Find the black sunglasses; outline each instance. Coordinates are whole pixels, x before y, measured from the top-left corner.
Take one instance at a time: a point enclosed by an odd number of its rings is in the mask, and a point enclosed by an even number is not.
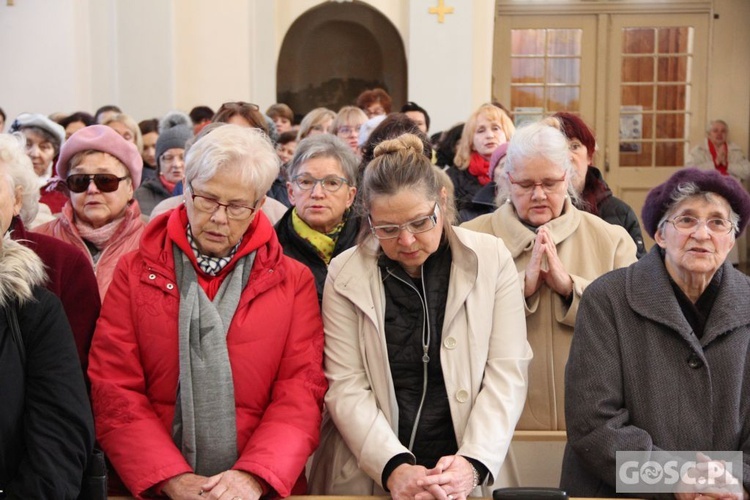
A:
[[[119,177],[113,174],[74,174],[67,177],[66,183],[70,191],[76,193],[81,193],[87,190],[92,180],[98,190],[104,193],[113,192],[117,190],[121,181],[130,177],[129,176]]]

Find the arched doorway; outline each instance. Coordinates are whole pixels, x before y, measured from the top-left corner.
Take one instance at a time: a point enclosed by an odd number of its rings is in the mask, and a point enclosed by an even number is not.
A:
[[[366,4],[355,2],[348,3],[328,2],[311,9],[303,14],[291,25],[282,44],[277,65],[277,100],[289,105],[299,117],[314,108],[324,106],[336,111],[343,106],[353,104],[360,92],[369,88],[380,87],[386,89],[393,99],[393,108],[397,110],[406,101],[407,77],[405,50],[401,37],[393,24],[377,10]]]

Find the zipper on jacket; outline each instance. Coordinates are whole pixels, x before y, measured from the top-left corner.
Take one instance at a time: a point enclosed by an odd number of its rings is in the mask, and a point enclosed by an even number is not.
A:
[[[392,273],[390,269],[386,268],[389,275],[405,284],[415,291],[420,300],[423,309],[422,342],[423,354],[422,358],[423,368],[423,383],[422,394],[411,433],[408,447],[409,451],[413,451],[413,447],[417,431],[426,397],[428,378],[428,366],[430,358],[428,353],[429,349],[431,333],[428,318],[427,296],[424,281],[424,265],[420,270],[421,276],[422,296],[412,282],[407,281]]]

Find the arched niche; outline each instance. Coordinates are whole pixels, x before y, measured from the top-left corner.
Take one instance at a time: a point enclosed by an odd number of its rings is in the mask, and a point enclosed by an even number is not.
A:
[[[406,99],[407,75],[404,45],[400,35],[393,24],[382,14],[367,4],[356,2],[328,2],[312,8],[296,19],[284,37],[277,64],[277,101],[287,103],[299,117],[314,108],[324,106],[336,111],[343,106],[353,104],[360,92],[369,88],[380,87],[386,89],[393,99],[393,109],[397,111]]]

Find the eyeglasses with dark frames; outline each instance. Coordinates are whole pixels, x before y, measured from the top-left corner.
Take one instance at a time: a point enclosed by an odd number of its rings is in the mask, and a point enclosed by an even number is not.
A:
[[[437,224],[437,215],[439,206],[436,202],[432,214],[418,218],[400,225],[392,224],[387,224],[374,226],[371,218],[368,214],[368,221],[371,227],[371,232],[378,240],[384,240],[397,238],[404,229],[413,234],[418,234],[426,232],[434,228]]]
[[[68,176],[65,181],[69,190],[74,193],[82,193],[88,190],[91,182],[93,181],[96,187],[100,192],[107,193],[116,191],[119,187],[119,183],[124,180],[130,177],[128,176],[119,177],[113,174],[107,174],[102,173],[98,174],[73,174]]]
[[[227,102],[223,103],[219,109],[219,111],[230,110],[234,111],[249,108],[254,110],[259,111],[260,107],[256,104],[242,101],[237,101],[235,102]]]
[[[189,185],[193,206],[199,211],[212,214],[216,212],[219,208],[224,207],[228,218],[234,220],[245,220],[251,217],[257,210],[257,201],[251,206],[242,205],[233,203],[225,204],[218,201],[217,199],[197,194],[196,194],[192,185]]]

